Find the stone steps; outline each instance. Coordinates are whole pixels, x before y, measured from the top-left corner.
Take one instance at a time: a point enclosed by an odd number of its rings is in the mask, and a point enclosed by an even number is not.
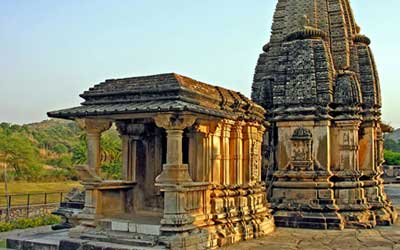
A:
[[[162,246],[140,246],[128,245],[124,243],[117,243],[97,241],[77,240],[67,240],[69,241],[64,241],[60,243],[60,246],[58,250],[101,250],[105,249],[110,250],[165,250],[166,248]]]
[[[156,246],[158,242],[158,238],[149,236],[143,235],[134,234],[126,235],[115,233],[111,233],[103,235],[93,234],[83,234],[80,239],[86,240],[111,243],[120,244],[131,246],[139,246],[152,247]]]

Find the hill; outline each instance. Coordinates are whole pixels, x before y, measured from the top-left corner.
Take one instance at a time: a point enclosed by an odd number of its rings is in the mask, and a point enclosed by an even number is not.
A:
[[[392,140],[396,142],[400,141],[400,128],[393,131],[393,132],[386,135],[385,136],[385,140]]]

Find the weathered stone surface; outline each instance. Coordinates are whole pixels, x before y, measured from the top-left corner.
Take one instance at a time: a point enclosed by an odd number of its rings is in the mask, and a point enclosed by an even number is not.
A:
[[[299,0],[295,1],[279,0],[275,12],[270,42],[264,47],[257,64],[254,77],[252,99],[268,110],[267,120],[272,124],[264,148],[269,168],[268,172],[270,199],[276,211],[276,225],[293,227],[332,228],[354,227],[369,228],[379,225],[390,225],[396,220],[397,214],[384,193],[381,176],[383,144],[380,115],[381,103],[380,85],[375,63],[369,45],[371,40],[360,33],[360,29],[356,23],[348,0]],[[295,140],[297,131],[306,132],[307,136]]]
[[[250,249],[254,250],[263,249],[301,249],[308,250],[312,249],[337,250],[368,249],[366,250],[379,249],[399,249],[400,233],[400,224],[397,223],[390,227],[379,227],[370,230],[354,229],[346,229],[340,232],[333,230],[319,230],[297,229],[279,228],[267,237],[247,242],[243,242],[228,248],[230,250],[237,250]]]
[[[264,121],[265,109],[237,92],[199,82],[189,78],[175,74],[159,75],[112,80],[97,85],[85,92],[82,96],[86,100],[81,107],[48,113],[50,116],[77,120],[88,134],[89,160],[89,167],[81,167],[83,173],[85,190],[85,209],[76,217],[80,225],[70,231],[70,237],[130,245],[160,245],[172,249],[209,249],[233,244],[245,240],[261,237],[273,232],[275,225],[266,197],[266,187],[261,177],[262,149],[263,136],[268,123]],[[123,180],[113,181],[102,180],[99,167],[101,133],[115,122],[122,139]],[[97,246],[86,244],[83,249],[97,248]]]

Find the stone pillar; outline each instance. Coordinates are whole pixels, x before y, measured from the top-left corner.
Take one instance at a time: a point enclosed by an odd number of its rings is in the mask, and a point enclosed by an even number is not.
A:
[[[211,169],[210,173],[211,177],[210,179],[212,183],[217,184],[222,184],[221,175],[221,142],[222,124],[214,121],[210,123],[210,138],[211,144],[210,142],[211,150],[211,156],[212,162]]]
[[[100,148],[100,143],[101,133],[107,130],[111,127],[111,122],[106,120],[86,119],[77,120],[78,126],[86,132],[88,151],[88,165],[91,170],[95,171],[96,174],[99,175],[101,174],[100,165],[101,165]]]
[[[233,121],[229,120],[224,120],[223,123],[221,137],[221,160],[222,170],[220,174],[221,174],[221,180],[223,184],[227,185],[231,184],[230,181],[230,166],[231,168],[230,161],[230,144],[231,128],[234,123]]]
[[[336,202],[339,208],[339,212],[345,219],[346,227],[352,228],[353,227],[370,228],[376,226],[375,218],[373,214],[368,211],[369,207],[366,200],[362,182],[360,180],[361,174],[359,166],[358,151],[359,153],[359,139],[358,137],[360,122],[359,120],[345,120],[343,121],[336,121],[333,128],[332,159],[332,171],[334,175],[333,181],[335,186],[335,196]]]
[[[383,144],[384,140],[378,121],[367,121],[362,124],[361,132],[362,136],[360,139],[360,150],[359,154],[360,160],[360,168],[362,172],[363,179],[362,180],[366,198],[368,203],[371,207],[371,212],[375,215],[377,224],[381,226],[392,225],[397,218],[397,213],[384,191],[383,180],[381,176],[383,173],[382,165],[384,161],[383,152]]]
[[[194,124],[196,117],[188,115],[170,114],[158,114],[154,119],[157,126],[166,129],[167,135],[167,151],[166,164],[163,165],[163,171],[156,179],[156,185],[160,187],[162,192],[164,192],[164,213],[161,222],[162,226],[161,229],[162,233],[166,235],[177,234],[189,231],[193,229],[193,219],[186,210],[187,190],[182,185],[193,183],[188,170],[188,166],[183,163],[182,142],[184,129],[190,127]]]
[[[137,151],[137,142],[140,138],[141,135],[144,131],[144,124],[136,124],[129,122],[125,122],[121,121],[117,123],[117,128],[121,136],[122,144],[122,174],[123,180],[130,181],[136,181],[136,165],[137,155],[136,157]]]
[[[205,155],[205,151],[207,148],[205,144],[206,137],[204,132],[205,126],[198,125],[192,127],[188,134],[189,140],[189,172],[192,178],[196,182],[201,182],[205,180],[204,165],[205,167],[204,161],[206,157]]]
[[[247,123],[243,128],[243,181],[241,181],[245,184],[249,183],[253,181],[253,173],[254,171],[253,166],[258,163],[256,163],[257,157],[258,157],[256,153],[257,149],[257,129],[259,125],[254,123]]]
[[[101,161],[100,152],[101,148],[100,143],[101,133],[107,130],[111,127],[111,122],[106,120],[86,119],[81,119],[76,121],[79,126],[85,131],[87,136],[88,154],[88,161],[89,171],[96,174],[97,176],[101,176]],[[83,180],[83,183],[85,187],[85,206],[83,212],[79,216],[80,223],[84,226],[95,226],[94,221],[97,211],[97,201],[98,195],[97,190],[93,189],[92,186],[93,183]]]
[[[245,122],[238,122],[232,127],[231,134],[231,183],[234,183],[238,185],[242,185],[243,183],[243,127],[245,124]]]
[[[189,174],[187,165],[183,164],[183,156],[182,147],[183,131],[184,129],[193,125],[196,119],[194,116],[185,115],[179,116],[175,114],[158,114],[154,119],[157,126],[166,130],[167,136],[167,149],[166,164],[164,164],[162,173],[155,179],[157,183],[175,183],[193,182]]]
[[[362,171],[363,175],[368,176],[374,176],[376,172],[375,158],[376,154],[376,145],[375,136],[376,132],[374,127],[369,121],[368,123],[364,123],[360,129],[362,130],[361,136],[359,139],[359,161],[360,171]]]

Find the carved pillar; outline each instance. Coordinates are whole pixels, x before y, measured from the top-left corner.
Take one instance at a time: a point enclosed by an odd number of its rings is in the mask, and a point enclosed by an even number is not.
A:
[[[242,185],[243,183],[243,127],[246,123],[241,121],[242,122],[238,122],[232,127],[231,134],[231,156],[232,154],[231,163],[231,181],[232,183],[236,183],[238,185]]]
[[[217,184],[222,184],[221,175],[221,139],[222,127],[221,123],[215,122],[211,122],[210,127],[210,139],[212,164],[210,173],[211,177],[210,179],[212,183]]]
[[[132,181],[136,181],[136,174],[137,146],[137,142],[140,138],[141,135],[144,131],[144,124],[136,124],[129,122],[125,122],[121,121],[117,123],[117,128],[121,136],[122,144],[122,172],[123,180]]]
[[[101,133],[107,130],[111,127],[111,122],[106,120],[84,119],[80,119],[76,121],[79,126],[85,131],[87,136],[88,154],[88,165],[90,170],[94,172],[99,176],[101,175],[101,168],[100,170],[101,162],[100,152],[101,148],[100,143]],[[93,189],[91,183],[89,183],[84,180],[85,192],[85,206],[83,211],[80,215],[80,223],[85,226],[94,226],[94,220],[96,213],[98,195],[97,191]]]
[[[230,184],[230,144],[231,128],[234,123],[233,121],[229,120],[224,120],[223,123],[221,137],[221,166],[222,164],[221,179],[222,183],[226,185]]]
[[[260,125],[253,123],[248,123],[244,126],[243,131],[243,183],[245,184],[253,181],[254,166],[257,164],[256,161],[258,157],[256,153],[257,149],[257,127]]]
[[[88,164],[91,169],[95,171],[97,175],[101,175],[100,167],[101,163],[100,152],[101,148],[100,147],[100,143],[101,133],[107,130],[111,127],[111,122],[106,120],[85,119],[77,120],[77,124],[86,132],[88,149]]]
[[[192,179],[190,178],[187,165],[183,164],[182,142],[183,134],[184,129],[193,125],[196,119],[194,116],[184,115],[179,116],[175,114],[158,114],[154,119],[157,126],[166,130],[167,136],[167,152],[166,163],[163,167],[163,171],[156,179],[156,183],[173,183],[192,182]]]
[[[206,145],[205,149],[206,155],[206,160],[205,164],[206,168],[206,181],[211,183],[214,180],[213,175],[214,156],[213,141],[213,136],[214,138],[213,132],[216,132],[213,130],[211,130],[215,127],[213,126],[208,125],[208,132],[206,135]]]
[[[366,199],[364,189],[362,188],[363,184],[360,180],[361,175],[358,156],[359,156],[359,132],[360,120],[345,120],[343,121],[335,121],[333,129],[333,164],[332,171],[335,177],[333,180],[335,187],[334,191],[335,191],[334,197],[339,208],[339,212],[345,219],[346,227],[363,227],[368,228],[376,226],[375,216],[368,210],[369,206]]]
[[[198,179],[195,181],[204,182],[208,182],[209,169],[210,167],[209,162],[209,151],[210,153],[208,146],[209,132],[209,128],[208,126],[203,124],[204,125],[199,125],[197,128],[196,141],[198,146],[197,147],[196,159],[197,167],[196,172],[197,170],[197,175]]]
[[[188,134],[189,140],[189,172],[193,180],[197,182],[201,182],[205,180],[204,165],[205,167],[204,161],[206,157],[205,155],[205,151],[207,148],[205,144],[206,136],[204,132],[206,126],[198,125],[192,127]]]
[[[359,142],[360,147],[359,154],[359,163],[360,169],[363,173],[363,175],[368,176],[373,178],[376,174],[377,163],[375,159],[377,154],[376,145],[375,134],[376,136],[376,130],[372,123],[374,122],[367,122],[362,124],[361,131],[361,136]]]
[[[157,126],[166,129],[167,135],[167,151],[166,164],[163,165],[163,170],[160,175],[156,178],[156,185],[160,187],[162,192],[164,192],[164,210],[163,217],[161,221],[162,226],[161,229],[162,233],[167,235],[176,234],[189,231],[193,229],[193,219],[188,213],[186,207],[188,196],[188,191],[182,187],[186,184],[192,184],[193,182],[189,174],[188,167],[183,161],[182,142],[184,129],[193,125],[196,119],[196,117],[188,115],[170,114],[158,114],[154,119]]]

